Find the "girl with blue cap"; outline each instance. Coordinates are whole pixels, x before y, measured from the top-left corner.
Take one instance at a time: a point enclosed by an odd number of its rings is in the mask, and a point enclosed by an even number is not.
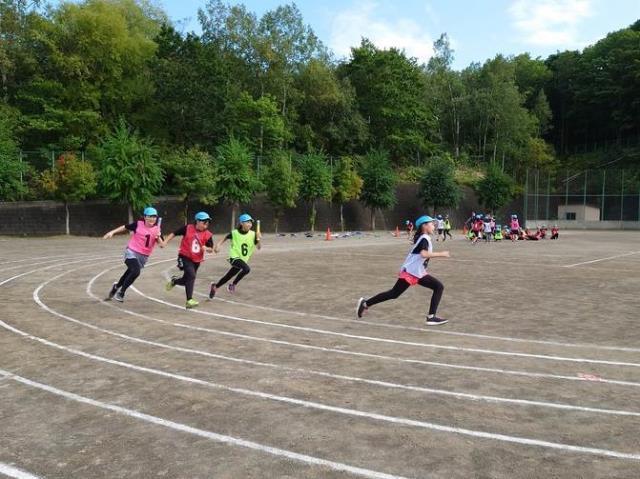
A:
[[[155,246],[157,244],[162,248],[164,244],[161,236],[160,223],[157,210],[152,207],[146,207],[143,212],[143,219],[137,221],[127,225],[123,225],[110,231],[103,236],[103,239],[111,239],[114,235],[128,231],[131,233],[129,241],[124,256],[127,269],[117,282],[113,283],[112,287],[106,299],[108,300],[113,299],[123,303],[126,291],[139,276]]]
[[[178,266],[183,272],[183,276],[179,278],[173,275],[165,287],[168,292],[176,285],[184,286],[186,297],[186,308],[189,309],[199,306],[199,302],[193,298],[194,287],[197,273],[200,265],[204,260],[205,249],[208,253],[213,253],[213,235],[208,229],[211,219],[208,213],[202,211],[195,214],[194,224],[188,224],[169,234],[164,244],[166,244],[176,236],[183,236],[179,247]]]
[[[239,223],[237,228],[218,241],[214,248],[216,254],[222,245],[226,240],[230,240],[229,259],[231,266],[228,272],[216,283],[212,282],[210,287],[209,298],[214,298],[217,290],[235,276],[233,282],[229,284],[227,288],[230,293],[234,293],[237,285],[250,271],[248,262],[255,249],[260,249],[260,245],[261,236],[252,230],[253,223],[253,219],[250,215],[245,213],[238,218]]]
[[[436,253],[432,252],[432,242],[430,236],[435,228],[433,218],[425,215],[416,220],[416,232],[411,249],[404,262],[398,275],[398,279],[392,289],[378,294],[368,299],[361,297],[358,302],[356,310],[358,319],[362,317],[369,307],[382,302],[397,298],[411,286],[417,284],[433,290],[429,311],[425,321],[428,326],[445,324],[448,320],[436,317],[436,313],[444,288],[441,282],[427,272],[428,263],[431,258],[442,257],[448,258],[451,254],[447,251]]]

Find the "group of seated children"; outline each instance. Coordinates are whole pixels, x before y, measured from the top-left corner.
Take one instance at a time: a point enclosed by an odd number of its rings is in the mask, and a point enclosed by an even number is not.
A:
[[[537,241],[547,238],[548,228],[544,225],[537,227],[535,231],[520,226],[517,215],[512,214],[508,225],[504,225],[496,224],[495,218],[490,215],[476,214],[475,211],[465,224],[466,236],[475,244],[478,240],[483,239],[487,242],[493,241],[510,240],[514,242],[518,240],[530,240]],[[556,224],[551,229],[550,239],[559,239],[559,230]]]

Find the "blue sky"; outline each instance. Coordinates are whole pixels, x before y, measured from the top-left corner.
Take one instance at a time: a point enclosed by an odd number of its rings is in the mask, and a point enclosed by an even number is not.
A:
[[[339,57],[348,56],[350,47],[359,44],[361,37],[367,37],[380,47],[398,47],[422,61],[428,60],[433,42],[443,31],[448,34],[455,52],[454,68],[462,69],[474,61],[482,62],[498,53],[515,54],[526,52],[543,58],[554,52],[569,49],[581,49],[603,37],[609,32],[625,27],[640,18],[640,0],[411,0],[391,2],[387,0],[297,0],[296,4],[302,13],[306,24],[310,25],[322,41]],[[183,31],[198,31],[197,10],[204,5],[204,0],[161,0],[161,4],[174,22],[178,22]],[[241,2],[226,1],[231,4],[241,3],[259,15],[287,2],[283,0],[246,0]]]

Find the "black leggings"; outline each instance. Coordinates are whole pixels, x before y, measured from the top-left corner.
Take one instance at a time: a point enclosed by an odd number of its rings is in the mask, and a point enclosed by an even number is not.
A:
[[[116,286],[121,289],[122,295],[130,287],[140,274],[141,270],[140,264],[138,260],[133,258],[124,260],[126,265],[127,265],[127,269],[117,282]]]
[[[418,282],[419,285],[433,290],[433,294],[430,302],[429,315],[435,315],[444,290],[444,285],[437,279],[433,276],[429,275],[424,275]],[[389,300],[398,298],[402,294],[410,287],[409,283],[403,279],[398,279],[392,289],[378,294],[375,296],[365,301],[368,307]]]
[[[233,276],[237,274],[236,278],[234,279],[233,284],[237,284],[250,272],[250,268],[247,263],[240,259],[231,259],[230,262],[232,266],[228,272],[216,283],[216,288],[220,287],[229,281]]]
[[[445,229],[444,234],[446,240],[447,234],[451,239],[453,238],[451,233],[449,229]]]
[[[174,285],[181,285],[185,287],[186,299],[188,300],[192,299],[193,295],[194,287],[197,271],[201,263],[196,263],[185,257],[180,255],[183,265],[183,276],[174,280]]]

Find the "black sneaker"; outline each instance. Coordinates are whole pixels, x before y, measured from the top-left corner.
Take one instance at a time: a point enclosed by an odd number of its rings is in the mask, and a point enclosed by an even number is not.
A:
[[[428,326],[441,325],[446,323],[449,321],[446,319],[436,317],[438,316],[433,316],[431,317],[427,317],[426,321],[426,325]]]
[[[364,297],[361,297],[358,302],[356,310],[357,316],[358,319],[362,318],[368,308],[366,301]]]
[[[211,283],[210,291],[209,294],[209,298],[212,299],[214,298],[217,290],[216,284],[215,283]]]
[[[118,289],[117,283],[114,282],[110,291],[106,299],[109,300],[110,300],[114,297],[117,292],[119,288]]]
[[[124,300],[124,294],[120,291],[114,295],[114,299],[119,302],[123,302]]]

